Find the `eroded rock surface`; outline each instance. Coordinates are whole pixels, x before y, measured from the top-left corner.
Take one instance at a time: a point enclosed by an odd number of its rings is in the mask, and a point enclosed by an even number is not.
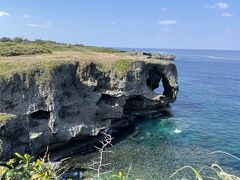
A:
[[[177,73],[176,67],[173,62],[167,63],[152,63],[149,61],[138,61],[134,62],[126,73],[120,74],[114,71],[101,71],[96,63],[89,63],[83,66],[77,61],[72,63],[60,65],[51,72],[51,79],[41,84],[37,83],[36,79],[43,76],[45,72],[35,71],[30,74],[19,73],[0,81],[0,112],[15,114],[17,118],[11,119],[6,123],[0,125],[0,158],[7,158],[17,151],[21,153],[28,152],[35,154],[45,151],[47,146],[51,148],[57,148],[74,139],[84,140],[90,137],[98,135],[100,131],[120,124],[123,119],[160,111],[170,103],[173,103],[176,99],[178,90]],[[153,91],[159,86],[161,80],[165,91],[161,94],[157,94]]]

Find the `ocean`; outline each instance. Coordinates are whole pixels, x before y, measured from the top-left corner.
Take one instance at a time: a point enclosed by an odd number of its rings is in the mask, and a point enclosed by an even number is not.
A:
[[[200,169],[204,165],[219,164],[225,171],[240,176],[240,161],[225,154],[212,152],[219,151],[230,153],[235,156],[240,157],[240,60],[240,51],[200,50],[149,49],[141,49],[139,50],[150,52],[158,52],[166,54],[170,53],[176,56],[175,62],[178,70],[179,86],[180,88],[176,103],[171,104],[170,113],[164,117],[153,119],[147,119],[136,121],[135,124],[136,128],[134,132],[122,132],[123,135],[114,146],[110,148],[112,152],[105,156],[105,161],[111,164],[110,168],[117,172],[121,170],[127,172],[130,166],[130,175],[135,178],[139,178],[143,180],[165,180],[174,173],[177,169],[187,165]],[[192,178],[192,172],[189,168],[178,173],[178,174],[171,179]],[[96,158],[97,154],[93,153],[88,155],[75,158],[80,162]],[[161,87],[155,91],[161,91]]]

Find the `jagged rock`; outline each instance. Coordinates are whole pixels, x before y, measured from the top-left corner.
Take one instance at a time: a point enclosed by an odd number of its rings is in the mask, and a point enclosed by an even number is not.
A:
[[[153,58],[161,60],[168,60],[173,61],[175,58],[175,56],[170,54],[171,55],[165,55],[157,53],[156,54],[152,54],[152,58]]]
[[[141,56],[150,59],[148,58],[163,60],[173,61],[175,58],[175,56],[171,54],[165,54],[155,53],[151,53],[140,51],[131,51],[127,53],[130,53],[130,55],[135,56],[141,57]]]
[[[154,63],[142,61],[137,61],[132,64],[130,70],[123,75],[119,75],[116,71],[100,71],[97,67],[97,63],[89,63],[85,65],[80,65],[77,61],[67,64],[60,65],[51,72],[52,78],[47,82],[40,84],[36,83],[36,78],[43,75],[44,72],[35,71],[29,74],[20,73],[14,74],[9,78],[1,80],[0,85],[0,112],[16,114],[17,118],[9,120],[6,124],[0,126],[0,158],[7,158],[12,154],[17,151],[21,153],[29,152],[34,155],[38,154],[45,151],[48,145],[50,149],[61,147],[68,142],[74,140],[85,140],[89,137],[97,136],[101,130],[115,126],[120,126],[121,122],[127,122],[126,118],[147,114],[150,112],[158,112],[167,105],[174,102],[176,100],[178,89],[177,72],[175,64],[171,62],[165,63]],[[164,87],[164,94],[156,94],[153,90],[158,87],[161,80]]]

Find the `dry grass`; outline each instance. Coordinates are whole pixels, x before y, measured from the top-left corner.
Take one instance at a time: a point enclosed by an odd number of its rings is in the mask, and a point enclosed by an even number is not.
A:
[[[166,64],[173,63],[170,61],[164,61],[151,59],[151,60],[147,59],[143,57],[132,56],[127,53],[121,53],[97,52],[96,50],[97,48],[94,49],[94,51],[85,47],[80,51],[73,50],[67,51],[66,50],[62,51],[54,52],[50,54],[32,55],[19,56],[9,57],[0,57],[0,77],[4,78],[9,77],[14,74],[17,73],[29,72],[37,68],[46,68],[50,70],[54,65],[58,65],[64,63],[73,63],[77,61],[79,62],[80,66],[82,66],[92,62],[101,65],[102,69],[108,70],[115,69],[121,72],[125,71],[127,66],[131,64],[131,62],[138,61],[145,61],[149,63],[157,63]]]

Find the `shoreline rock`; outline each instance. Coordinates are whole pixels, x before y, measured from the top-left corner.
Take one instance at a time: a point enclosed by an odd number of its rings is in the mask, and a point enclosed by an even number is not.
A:
[[[135,50],[128,52],[128,53],[133,56],[137,56],[141,57],[144,56],[148,59],[155,59],[162,60],[173,61],[175,60],[175,56],[172,54],[166,54],[156,53],[152,53],[141,51],[136,51]]]

